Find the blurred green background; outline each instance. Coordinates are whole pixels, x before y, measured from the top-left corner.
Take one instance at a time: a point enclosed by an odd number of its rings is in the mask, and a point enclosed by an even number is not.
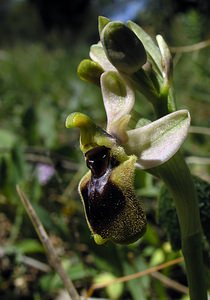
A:
[[[23,208],[16,191],[17,183],[25,191],[49,234],[67,272],[71,277],[80,293],[84,293],[94,281],[102,279],[104,273],[114,278],[134,273],[179,256],[179,252],[172,251],[163,227],[156,220],[157,197],[162,183],[145,173],[138,171],[136,175],[136,192],[143,200],[147,213],[149,223],[146,235],[136,243],[128,246],[109,244],[102,246],[96,246],[87,227],[82,206],[77,191],[77,185],[86,168],[79,146],[78,131],[65,129],[65,119],[70,112],[77,111],[89,114],[101,127],[105,126],[106,119],[100,91],[97,87],[81,81],[77,76],[77,66],[81,60],[88,57],[90,45],[98,41],[97,21],[98,15],[103,15],[112,19],[124,21],[131,19],[140,25],[153,37],[158,33],[162,34],[170,46],[182,46],[195,44],[210,39],[210,5],[208,1],[183,1],[161,0],[127,1],[119,0],[105,1],[93,0],[63,1],[35,0],[0,0],[0,7],[0,298],[4,300],[25,300],[58,299],[63,287],[58,277],[49,266],[44,250],[26,213]],[[183,52],[173,52],[174,60],[174,86],[178,108],[189,108],[192,119],[192,128],[183,150],[192,172],[210,182],[210,149],[209,145],[210,125],[210,48],[206,47],[197,51]],[[187,299],[183,292],[167,287],[165,283],[151,276],[144,276],[121,285],[117,288],[96,290],[93,297],[112,299],[161,299]],[[152,108],[139,93],[136,103],[136,117],[153,117]],[[163,274],[185,285],[184,265],[180,264],[176,267],[164,269]]]

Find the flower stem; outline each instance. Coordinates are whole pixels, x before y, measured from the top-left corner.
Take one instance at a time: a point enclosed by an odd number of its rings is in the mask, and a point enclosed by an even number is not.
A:
[[[202,235],[202,231],[196,193],[190,172],[187,165],[183,157],[179,151],[166,163],[154,169],[154,173],[160,177],[165,183],[171,192],[174,199],[181,230],[182,250],[185,261],[190,295],[190,300],[207,300],[207,295],[202,254],[202,243],[201,239]]]

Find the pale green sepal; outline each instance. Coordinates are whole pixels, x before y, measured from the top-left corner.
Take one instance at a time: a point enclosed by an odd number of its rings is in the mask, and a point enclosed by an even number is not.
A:
[[[111,136],[107,134],[104,130],[97,126],[96,125],[88,116],[82,113],[78,112],[74,112],[69,115],[66,120],[66,126],[67,128],[71,128],[78,127],[80,130],[80,147],[82,152],[85,153],[95,147],[100,146],[105,146],[109,148],[112,148],[116,143],[115,139]]]
[[[110,62],[107,57],[101,44],[101,42],[97,43],[99,44],[95,44],[91,46],[90,50],[89,55],[91,59],[99,64],[104,70],[105,71],[111,70],[115,70],[116,72],[116,69]]]
[[[98,25],[99,35],[100,35],[103,29],[110,21],[111,20],[103,16],[99,16],[98,19]]]
[[[130,117],[130,112],[132,109],[134,104],[135,98],[134,92],[132,88],[125,82],[118,72],[110,71],[102,74],[101,79],[101,87],[103,98],[105,108],[107,116],[107,132],[119,139],[121,143],[125,143],[127,138],[126,130]]]
[[[160,51],[162,59],[162,63],[163,77],[165,80],[170,81],[172,76],[172,70],[173,66],[172,61],[172,57],[169,48],[167,44],[161,35],[157,35],[156,38]]]
[[[132,130],[127,132],[129,140],[126,146],[127,153],[131,153],[135,154],[138,158],[137,163],[137,167],[141,169],[149,169],[157,166],[162,164],[168,160],[178,151],[185,139],[187,135],[190,124],[190,113],[186,110],[179,110],[163,117],[143,127]]]
[[[142,43],[143,44],[146,51],[155,63],[157,66],[160,72],[162,73],[161,56],[160,52],[157,46],[154,42],[152,38],[139,26],[135,23],[131,21],[128,21],[127,23],[129,28],[135,33]]]
[[[140,118],[136,124],[135,128],[137,128],[142,127],[151,123],[151,121],[145,118]]]

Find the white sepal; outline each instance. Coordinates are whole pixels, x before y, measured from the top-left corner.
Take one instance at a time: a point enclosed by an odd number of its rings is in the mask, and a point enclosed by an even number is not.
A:
[[[104,71],[115,70],[116,72],[116,68],[111,64],[106,55],[102,46],[101,42],[97,43],[99,44],[95,44],[91,46],[89,55],[91,59],[99,64],[104,70]]]
[[[104,72],[101,76],[101,87],[103,99],[107,117],[107,132],[113,135],[118,138],[121,143],[125,143],[125,136],[127,137],[126,131],[127,127],[130,117],[130,112],[132,109],[134,104],[135,98],[134,92],[132,88],[125,82],[118,72],[113,71]]]
[[[131,130],[127,132],[128,138],[128,142],[126,146],[127,153],[135,154],[138,158],[137,163],[137,167],[141,169],[147,169],[155,167],[162,164],[168,160],[178,151],[185,139],[187,135],[190,124],[190,113],[186,110],[179,110],[163,117],[143,127]]]

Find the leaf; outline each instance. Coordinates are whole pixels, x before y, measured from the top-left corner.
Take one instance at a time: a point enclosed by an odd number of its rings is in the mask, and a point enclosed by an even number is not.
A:
[[[77,261],[73,266],[69,260],[70,259],[66,259],[62,261],[65,270],[71,279],[72,280],[77,280],[82,279],[89,276],[95,275],[95,271],[94,270],[89,268],[89,269],[84,268],[83,264],[82,263]],[[51,291],[51,292],[55,291],[63,286],[63,284],[58,274],[56,273],[52,273],[42,276],[42,277],[40,281],[41,287],[46,291]]]
[[[8,130],[4,129],[0,129],[0,147],[7,148],[11,148],[14,144],[16,141],[16,136]]]
[[[127,285],[132,296],[132,298],[133,300],[137,300],[142,299],[140,300],[145,300],[147,299],[146,295],[146,291],[145,291],[143,282],[144,278],[142,277],[143,278],[132,279],[134,280],[127,281]],[[123,265],[124,271],[126,275],[132,274],[139,271],[127,262],[124,262]]]
[[[25,239],[15,244],[15,248],[21,252],[22,253],[27,254],[31,253],[35,253],[40,252],[38,253],[43,253],[43,246],[37,240],[33,239]]]
[[[114,283],[116,284],[111,284],[106,287],[106,291],[109,298],[114,300],[121,299],[121,298],[123,291],[123,283]],[[116,279],[116,275],[115,277],[112,273],[100,273],[102,274],[98,274],[95,278],[94,283],[99,284],[105,284],[105,283],[110,281]]]

